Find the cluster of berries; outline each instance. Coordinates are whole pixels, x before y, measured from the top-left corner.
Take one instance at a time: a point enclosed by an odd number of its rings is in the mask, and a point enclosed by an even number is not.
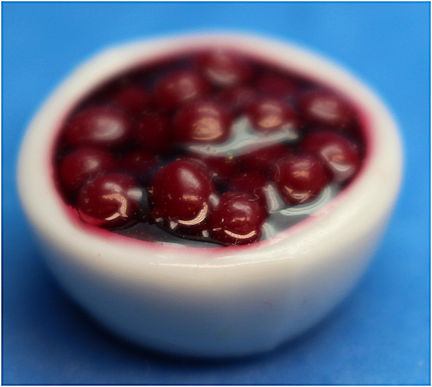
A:
[[[267,195],[269,185],[273,186],[287,207],[313,201],[330,182],[344,187],[361,168],[362,145],[358,135],[358,121],[353,108],[347,101],[325,87],[231,51],[214,50],[190,54],[186,66],[179,66],[175,60],[156,78],[150,70],[140,70],[144,79],[152,78],[151,83],[114,80],[115,87],[106,88],[103,93],[95,93],[68,117],[60,133],[55,156],[58,181],[66,201],[76,210],[83,221],[92,225],[111,229],[128,227],[137,222],[149,222],[186,238],[200,238],[225,245],[247,244],[261,239],[261,228],[269,214]],[[190,144],[224,145],[232,136],[236,120],[246,118],[252,131],[257,132],[259,138],[278,132],[295,131],[297,140],[261,146],[259,139],[253,147],[236,153],[213,154],[191,151]]]

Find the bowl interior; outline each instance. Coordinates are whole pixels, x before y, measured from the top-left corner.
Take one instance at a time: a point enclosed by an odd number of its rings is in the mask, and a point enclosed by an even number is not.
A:
[[[133,43],[108,50],[87,62],[77,70],[55,91],[31,124],[21,152],[19,179],[21,196],[31,219],[43,233],[67,249],[87,255],[92,251],[104,251],[106,256],[112,258],[127,253],[128,259],[137,261],[144,250],[151,256],[150,263],[215,265],[214,260],[203,263],[201,255],[219,257],[218,264],[233,264],[279,257],[281,253],[298,256],[300,247],[309,240],[331,243],[326,237],[330,231],[347,221],[347,214],[366,208],[376,210],[376,217],[391,204],[398,186],[400,171],[400,148],[394,122],[386,109],[368,88],[339,66],[295,46],[254,37],[231,35],[190,36]],[[366,145],[366,153],[362,168],[354,180],[329,203],[316,213],[272,238],[244,246],[201,248],[197,247],[171,246],[124,237],[105,230],[83,225],[65,204],[55,187],[52,154],[58,133],[64,121],[80,100],[109,79],[143,64],[187,52],[191,52],[213,46],[222,46],[281,67],[336,90],[352,102],[358,113]],[[360,222],[352,228],[341,231],[348,234],[367,226]],[[386,191],[377,189],[378,176],[390,188]],[[38,195],[43,195],[47,204],[42,205],[34,199]],[[39,185],[34,181],[37,174],[42,180]],[[387,169],[385,176],[381,176],[383,167]]]

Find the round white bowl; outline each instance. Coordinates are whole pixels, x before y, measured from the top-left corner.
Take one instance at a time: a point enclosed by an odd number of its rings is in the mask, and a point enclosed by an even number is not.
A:
[[[109,49],[88,61],[67,78],[42,107],[28,128],[21,150],[18,171],[19,190],[24,208],[41,244],[49,265],[58,280],[68,293],[102,324],[134,342],[169,352],[197,356],[235,356],[270,350],[282,342],[306,330],[325,316],[352,288],[363,272],[383,231],[398,191],[401,173],[401,148],[395,122],[380,100],[361,82],[337,65],[294,45],[256,37],[231,34],[208,34],[158,39],[132,43]],[[105,231],[88,231],[69,215],[54,186],[51,157],[55,136],[68,113],[84,95],[108,79],[140,63],[185,50],[221,45],[268,60],[328,85],[342,93],[356,104],[366,128],[367,156],[362,170],[350,186],[315,214],[271,239],[250,246],[203,248],[177,247],[135,240]]]

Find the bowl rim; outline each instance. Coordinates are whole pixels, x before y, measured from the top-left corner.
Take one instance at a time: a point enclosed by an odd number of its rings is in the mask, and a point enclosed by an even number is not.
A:
[[[387,108],[366,85],[339,65],[330,60],[291,43],[251,35],[251,34],[217,33],[204,33],[141,40],[112,47],[99,53],[79,66],[51,95],[30,123],[20,151],[18,170],[18,183],[20,196],[26,212],[36,229],[61,249],[66,249],[75,257],[99,256],[100,264],[109,265],[121,254],[124,264],[181,266],[218,267],[227,265],[252,263],[271,258],[277,260],[302,256],[301,249],[308,240],[316,244],[325,243],[329,232],[323,232],[323,217],[326,228],[350,233],[351,237],[362,232],[374,220],[390,209],[395,199],[400,183],[402,155],[397,126]],[[90,235],[77,219],[68,215],[64,204],[54,186],[53,169],[50,150],[62,121],[79,99],[87,92],[114,75],[134,67],[145,58],[153,60],[159,56],[199,48],[221,46],[268,59],[327,85],[345,95],[361,110],[367,129],[368,155],[359,174],[352,183],[315,214],[269,239],[245,246],[205,248],[167,245],[139,240],[115,234],[109,231],[94,228]],[[349,231],[343,230],[349,221],[347,211],[358,214],[371,207],[375,210],[368,221],[361,221]],[[386,168],[382,182],[388,189],[377,189],[377,171]],[[44,197],[49,206],[38,203],[37,197]],[[383,206],[374,205],[370,198],[374,195],[380,199],[375,202]],[[139,259],[144,250],[150,259]],[[362,192],[366,197],[362,200]]]

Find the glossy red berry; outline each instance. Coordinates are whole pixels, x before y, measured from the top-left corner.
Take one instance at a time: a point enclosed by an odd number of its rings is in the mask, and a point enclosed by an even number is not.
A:
[[[229,186],[228,190],[236,192],[243,192],[257,197],[261,206],[262,206],[265,211],[267,211],[268,207],[266,195],[266,188],[268,185],[268,180],[261,174],[254,172],[247,172],[238,175],[232,178],[229,182]]]
[[[209,221],[209,225],[210,235],[213,240],[224,245],[239,245],[251,243],[260,239],[262,231],[262,226],[266,218],[265,213],[256,196],[240,192],[228,192],[221,195],[218,204],[211,214]]]
[[[131,131],[131,122],[129,118],[123,111],[108,107],[93,107],[82,111],[73,116],[66,125],[64,134],[66,142],[72,146],[91,146],[107,148],[114,148],[123,145],[129,138]]]
[[[159,157],[154,153],[144,150],[135,150],[124,155],[121,161],[121,165],[124,170],[129,173],[134,175],[138,178],[145,179],[152,171],[157,165],[160,161]]]
[[[62,185],[68,191],[72,193],[76,191],[89,179],[101,173],[110,171],[116,168],[117,162],[111,154],[105,151],[95,148],[79,148],[66,156],[59,165],[59,174]]]
[[[134,129],[134,138],[136,141],[137,145],[152,152],[162,151],[168,148],[171,144],[171,133],[168,119],[162,114],[153,112],[153,113],[145,112],[147,113],[142,114],[138,120]]]
[[[270,73],[263,75],[258,79],[256,83],[256,87],[258,90],[266,95],[277,98],[287,98],[292,97],[298,92],[299,88],[295,81],[286,77],[279,75]]]
[[[295,205],[309,202],[315,198],[329,182],[328,174],[320,159],[313,155],[304,153],[304,154],[289,155],[280,159],[275,163],[273,177],[279,192],[287,204]]]
[[[243,111],[250,104],[257,98],[257,94],[256,90],[248,86],[242,85],[237,86],[223,90],[218,97],[218,100],[224,104],[228,109],[234,113],[238,113]]]
[[[181,226],[195,226],[205,223],[209,214],[210,206],[210,197],[215,191],[213,184],[210,178],[200,166],[194,162],[185,160],[176,160],[166,165],[157,171],[151,180],[149,192],[150,192],[154,208],[152,215],[157,221],[160,218],[166,221],[172,221],[177,223]]]
[[[173,110],[185,103],[203,97],[209,93],[210,89],[208,85],[200,75],[194,72],[186,70],[178,70],[168,74],[157,82],[154,92],[156,101],[161,108],[169,110]]]
[[[228,111],[222,104],[211,101],[202,100],[192,102],[182,107],[177,113],[174,119],[173,127],[175,139],[181,143],[220,143],[225,141],[229,137],[232,118]]]
[[[135,180],[131,177],[127,175],[118,173],[107,173],[87,182],[80,190],[77,201],[77,209],[82,220],[92,225],[111,228],[123,225],[133,220],[139,207],[139,203],[142,197],[142,192]]]
[[[202,54],[197,57],[197,63],[200,71],[207,80],[214,85],[220,87],[229,87],[246,83],[251,79],[253,72],[250,65],[242,56],[230,51],[220,49],[216,49],[203,54]]]
[[[132,114],[138,114],[144,111],[149,106],[150,102],[150,95],[143,87],[133,85],[122,88],[113,95],[112,100],[115,104],[128,112]]]
[[[237,165],[235,159],[232,157],[206,155],[190,152],[192,153],[186,153],[183,157],[184,159],[194,161],[199,163],[207,172],[214,182],[219,184],[223,183],[227,181],[236,174],[237,170]]]
[[[277,159],[287,155],[289,151],[288,147],[283,144],[276,144],[257,149],[244,154],[238,157],[241,168],[246,171],[257,172],[267,175],[269,170]]]
[[[309,134],[304,138],[300,146],[304,150],[314,154],[319,157],[330,172],[335,182],[340,183],[348,181],[356,174],[360,167],[361,159],[356,145],[345,137],[329,130],[320,130]]]
[[[324,128],[347,128],[352,121],[354,115],[351,106],[339,96],[333,93],[321,89],[317,90],[313,90],[305,93],[300,97],[298,104],[300,110],[303,118],[308,124],[318,126]]]
[[[298,125],[298,118],[296,113],[292,107],[279,99],[267,97],[263,97],[256,100],[247,107],[247,115],[249,118],[254,129],[264,132],[269,132],[281,129],[295,129]]]

